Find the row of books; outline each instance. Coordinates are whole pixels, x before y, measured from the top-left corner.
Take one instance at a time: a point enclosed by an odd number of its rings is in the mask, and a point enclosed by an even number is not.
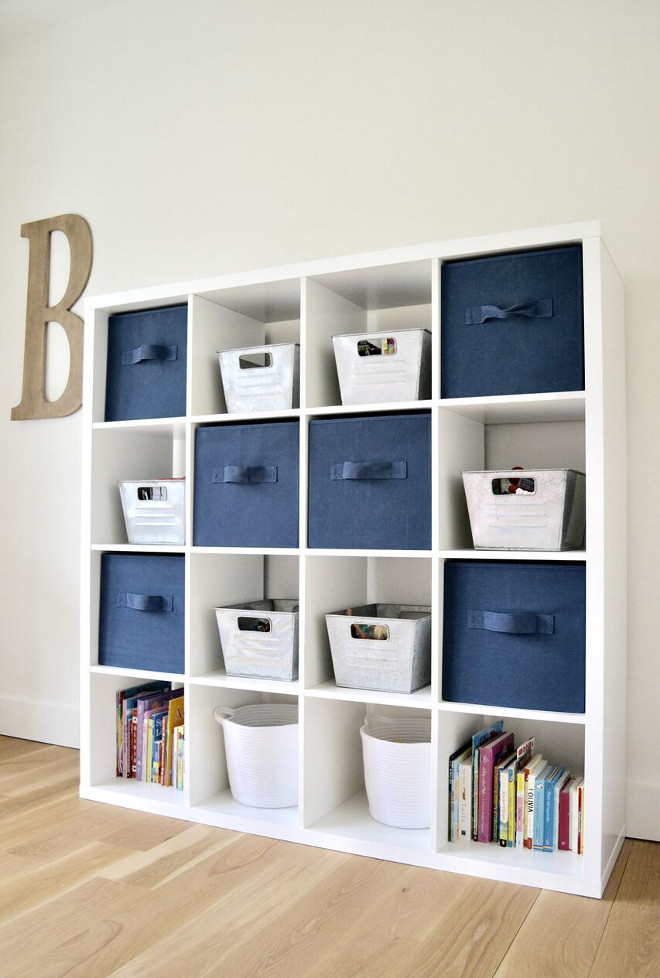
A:
[[[146,782],[183,789],[184,699],[182,688],[173,689],[171,682],[156,680],[116,692],[116,773],[118,777],[131,778]]]
[[[503,730],[503,721],[499,720],[476,733],[449,757],[448,839],[451,843],[469,839],[485,843],[493,842],[505,847],[544,851],[571,850],[580,855],[584,853],[584,812],[585,784],[582,776],[572,774],[562,766],[536,752],[534,736],[516,747],[513,734]]]

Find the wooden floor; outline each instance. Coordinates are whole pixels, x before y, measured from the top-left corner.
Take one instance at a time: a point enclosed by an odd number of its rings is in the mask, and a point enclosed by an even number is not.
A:
[[[152,816],[80,800],[77,795],[78,757],[77,751],[0,737],[0,978],[129,978],[248,978],[372,978],[451,976],[455,978],[520,978],[528,975],[558,978],[660,978],[660,844],[627,840],[603,900],[598,901],[394,864]]]

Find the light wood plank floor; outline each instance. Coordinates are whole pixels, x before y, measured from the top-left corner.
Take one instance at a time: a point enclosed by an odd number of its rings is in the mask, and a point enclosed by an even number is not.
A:
[[[455,978],[574,978],[660,978],[660,844],[627,840],[602,902],[378,861],[132,812],[78,799],[78,752],[10,738],[0,738],[0,978],[164,978],[386,978],[448,976]]]

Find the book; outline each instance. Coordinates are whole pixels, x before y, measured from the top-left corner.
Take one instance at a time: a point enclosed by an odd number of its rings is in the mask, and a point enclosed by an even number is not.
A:
[[[184,741],[185,725],[183,724],[174,727],[174,738],[173,759],[172,782],[175,786],[177,790],[183,790],[184,766]]]
[[[164,709],[152,713],[150,720],[151,727],[150,774],[150,782],[156,784],[161,784],[161,778],[160,773],[162,765],[163,751],[163,738],[166,728],[168,712]]]
[[[178,695],[180,691],[171,689],[171,683],[168,683],[166,688],[154,693],[148,693],[140,696],[136,705],[136,758],[135,777],[139,780],[144,780],[143,764],[144,760],[143,742],[144,726],[144,714],[152,709],[165,707],[171,697]]]
[[[448,761],[448,841],[453,842],[459,838],[458,821],[459,798],[458,779],[460,762],[471,754],[471,739],[451,754]]]
[[[513,847],[515,843],[516,815],[516,788],[517,764],[515,760],[507,769],[507,790],[508,794],[507,809],[507,847]]]
[[[472,748],[464,759],[460,761],[459,766],[459,839],[463,840],[471,838],[472,816],[472,790],[473,776],[472,771],[473,761]]]
[[[537,775],[535,785],[533,834],[532,839],[532,849],[543,851],[544,833],[545,807],[545,782],[547,777],[551,776],[556,766],[548,763],[543,770]]]
[[[131,777],[130,763],[131,749],[131,734],[135,732],[132,726],[133,711],[140,696],[149,692],[156,692],[171,685],[168,681],[154,680],[137,685],[117,692],[116,697],[117,719],[117,761],[116,768],[118,776]]]
[[[174,739],[173,732],[176,727],[182,725],[184,721],[184,696],[182,694],[169,700],[168,707],[167,728],[165,742],[165,756],[163,766],[164,784],[169,786],[174,783],[171,776],[173,743]]]
[[[538,754],[531,759],[528,767],[525,770],[525,794],[526,800],[524,820],[523,847],[528,849],[532,848],[533,827],[534,819],[534,796],[536,776],[542,769],[545,766],[546,762],[542,755]]]
[[[515,750],[496,763],[493,780],[493,840],[499,843],[500,837],[500,788],[501,772],[503,768],[507,768],[511,762],[515,760]]]
[[[497,762],[505,756],[509,754],[513,745],[513,733],[504,732],[487,741],[479,749],[479,788],[478,811],[478,841],[487,843],[493,840],[493,788],[494,772]]]
[[[559,850],[570,850],[570,834],[569,830],[570,820],[570,796],[571,786],[576,779],[570,776],[565,782],[559,793],[558,808],[558,844],[557,846]]]
[[[145,711],[143,721],[144,728],[143,732],[142,755],[142,764],[143,780],[148,783],[153,783],[153,762],[154,740],[154,733],[162,727],[162,717],[167,715],[167,707],[156,707],[150,710]],[[160,724],[156,726],[154,722],[157,717],[161,717]]]
[[[531,758],[536,740],[532,737],[517,748],[516,755],[516,797],[515,820],[515,830],[513,844],[517,847],[522,847],[523,841],[525,798],[524,788],[525,780],[525,768]]]
[[[549,851],[557,851],[559,847],[559,819],[560,797],[562,789],[571,776],[569,771],[564,770],[562,775],[554,786],[552,822],[551,847]]]
[[[505,764],[501,765],[499,769],[499,827],[498,836],[499,846],[508,847],[509,811],[509,780],[510,772],[515,769],[515,764],[516,756],[514,752]]]
[[[543,823],[542,844],[540,848],[544,851],[552,851],[552,847],[554,824],[554,789],[556,784],[564,774],[564,768],[560,765],[555,765],[552,771],[544,780],[544,802]]]
[[[583,777],[577,776],[569,787],[569,847],[573,852],[577,853],[578,849],[578,834],[577,830],[578,808],[578,791],[580,786],[583,782]]]
[[[471,837],[476,841],[478,837],[478,813],[479,783],[478,776],[479,758],[478,749],[489,740],[500,734],[503,730],[503,720],[498,720],[473,735],[472,740],[472,773],[473,777],[472,788],[472,805],[471,820],[472,824]]]
[[[585,792],[585,784],[583,779],[577,790],[578,807],[577,812],[577,852],[580,856],[584,854],[584,845],[585,829],[584,814]]]

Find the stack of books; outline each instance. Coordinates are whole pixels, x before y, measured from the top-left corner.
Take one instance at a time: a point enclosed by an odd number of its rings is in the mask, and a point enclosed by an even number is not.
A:
[[[131,778],[145,782],[183,789],[184,700],[183,689],[174,689],[169,681],[153,681],[127,689],[116,691],[116,773],[118,777]]]
[[[570,849],[581,856],[584,852],[584,808],[585,788],[583,776],[573,775],[560,764],[552,762],[535,751],[535,737],[515,746],[513,734],[503,730],[503,721],[499,720],[477,733],[449,757],[448,838],[450,842],[469,840],[485,843],[493,842],[505,847],[550,852]]]

